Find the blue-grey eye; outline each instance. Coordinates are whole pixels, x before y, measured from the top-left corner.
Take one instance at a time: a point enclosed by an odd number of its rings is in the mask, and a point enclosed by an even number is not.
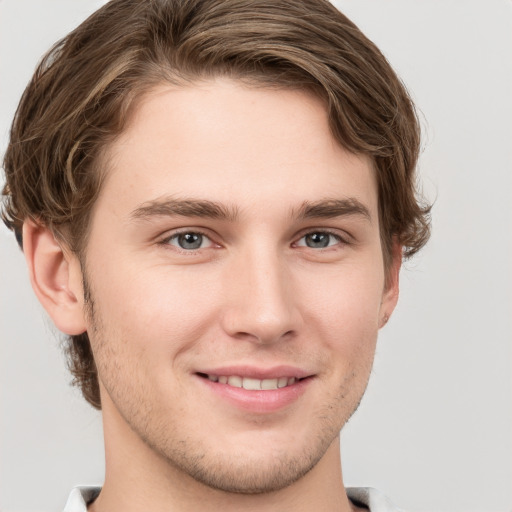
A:
[[[338,244],[340,242],[340,238],[330,233],[326,232],[313,232],[304,236],[297,242],[297,246],[303,246],[311,248],[325,248],[334,245]]]
[[[173,245],[185,250],[194,250],[198,249],[203,248],[211,243],[209,239],[204,235],[200,233],[192,232],[185,232],[174,235],[170,238],[168,244]]]

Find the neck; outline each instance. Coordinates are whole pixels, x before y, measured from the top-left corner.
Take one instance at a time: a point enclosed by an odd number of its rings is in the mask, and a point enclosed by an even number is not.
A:
[[[198,512],[211,512],[221,510],[225,512],[253,511],[264,512],[304,512],[314,510],[318,512],[351,512],[355,509],[347,498],[342,479],[339,436],[335,439],[319,462],[305,475],[291,485],[279,490],[268,493],[254,494],[241,494],[222,491],[206,486],[174,466],[154,451],[122,421],[108,421],[104,419],[106,469],[104,486],[98,498],[89,507],[89,512],[110,512],[118,510],[125,512],[133,512],[145,509],[154,512]]]

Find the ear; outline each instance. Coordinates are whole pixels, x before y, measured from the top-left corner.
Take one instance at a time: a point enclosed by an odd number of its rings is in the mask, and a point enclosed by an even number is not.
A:
[[[77,335],[86,331],[83,303],[82,279],[80,265],[77,257],[68,250],[64,250],[51,231],[46,227],[38,224],[28,219],[23,226],[23,249],[27,263],[32,287],[36,295],[58,329],[68,335]]]
[[[393,242],[391,260],[389,267],[385,269],[386,273],[385,287],[383,293],[379,314],[379,328],[382,328],[388,321],[396,306],[399,295],[399,274],[402,262],[402,247],[395,239]]]

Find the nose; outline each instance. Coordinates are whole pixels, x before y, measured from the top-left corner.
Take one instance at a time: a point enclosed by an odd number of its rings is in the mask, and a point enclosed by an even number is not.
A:
[[[259,344],[271,344],[295,336],[300,328],[301,318],[297,304],[297,298],[294,294],[291,272],[283,258],[275,251],[261,251],[242,254],[231,263],[225,281],[226,285],[224,289],[225,310],[222,316],[223,328],[233,338],[244,339]]]

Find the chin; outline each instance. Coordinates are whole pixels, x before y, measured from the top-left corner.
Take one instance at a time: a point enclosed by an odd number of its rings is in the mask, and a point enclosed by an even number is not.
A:
[[[324,450],[315,455],[306,453],[293,457],[288,454],[273,454],[266,458],[260,457],[249,458],[242,454],[235,454],[231,456],[215,457],[215,462],[205,456],[188,457],[186,461],[179,461],[179,469],[186,473],[198,482],[210,488],[224,492],[249,495],[264,494],[278,491],[293,484],[314,468],[325,452]],[[176,465],[177,460],[173,460],[171,464]]]

